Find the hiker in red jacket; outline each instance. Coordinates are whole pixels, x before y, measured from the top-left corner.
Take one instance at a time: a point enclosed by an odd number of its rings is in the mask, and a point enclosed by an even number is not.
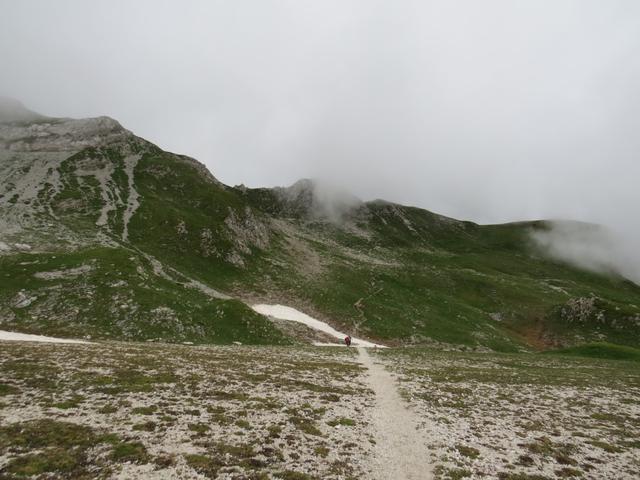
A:
[[[349,347],[351,344],[351,337],[348,335],[347,335],[344,340],[347,347]]]

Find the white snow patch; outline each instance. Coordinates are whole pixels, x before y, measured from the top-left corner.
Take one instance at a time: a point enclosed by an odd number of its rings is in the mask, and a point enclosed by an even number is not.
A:
[[[263,315],[296,322],[304,324],[309,327],[316,330],[321,331],[342,341],[347,335],[336,330],[328,324],[312,317],[291,307],[280,305],[257,304],[252,306],[253,310]],[[353,337],[352,338],[352,345],[366,347],[384,347],[384,346]],[[344,345],[343,343],[337,344],[327,344],[315,343],[318,345]]]
[[[86,341],[70,339],[65,339],[45,336],[12,332],[0,330],[0,340],[9,341],[31,341],[36,342],[59,343],[87,344],[92,343]]]

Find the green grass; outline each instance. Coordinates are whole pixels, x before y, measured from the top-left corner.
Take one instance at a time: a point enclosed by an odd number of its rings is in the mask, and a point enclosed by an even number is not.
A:
[[[71,423],[52,420],[37,420],[26,422],[22,422],[0,427],[0,450],[10,447],[32,449],[51,447],[69,448],[74,447],[89,447],[99,442],[100,438],[91,428]]]
[[[295,425],[297,429],[307,434],[314,436],[323,436],[322,431],[318,429],[313,419],[297,416],[293,416],[288,420]]]
[[[209,430],[209,426],[205,424],[199,423],[191,423],[189,424],[188,425],[188,429],[193,432],[197,434],[202,434],[208,431]]]
[[[100,460],[93,462],[88,460],[89,451],[95,447],[104,446],[111,449],[109,456],[110,460],[144,463],[148,458],[144,446],[139,443],[129,443],[120,441],[117,435],[102,432],[83,425],[49,419],[44,419],[16,423],[0,427],[0,453],[10,451],[17,455],[10,460],[3,470],[19,478],[46,474],[51,474],[56,478],[97,478],[111,470]]]
[[[428,375],[431,381],[445,385],[448,391],[455,390],[458,383],[478,382],[497,385],[555,385],[584,387],[607,386],[628,388],[640,386],[640,379],[636,362],[573,356],[547,355],[528,353],[513,354],[503,353],[444,352],[433,349],[423,348],[380,349],[375,354],[393,360],[404,357],[413,362],[418,363],[424,367],[407,370],[410,375]],[[439,365],[434,368],[429,365]]]
[[[213,458],[206,455],[196,454],[189,454],[184,456],[187,464],[197,472],[209,478],[215,478],[219,469],[222,465]]]
[[[575,326],[557,317],[568,297],[547,284],[563,289],[577,298],[595,292],[604,299],[598,306],[612,322],[630,314],[640,314],[640,309],[629,311],[629,303],[640,304],[640,288],[630,283],[585,272],[540,257],[531,249],[528,235],[531,230],[548,228],[543,222],[480,226],[467,222],[452,222],[425,210],[373,202],[366,205],[368,220],[359,224],[371,237],[365,238],[330,224],[317,222],[307,223],[304,203],[286,204],[267,189],[245,190],[224,189],[209,183],[189,165],[182,164],[174,157],[155,151],[144,157],[139,166],[141,182],[140,190],[146,199],[132,225],[137,245],[223,290],[230,284],[267,293],[286,291],[350,331],[358,322],[363,333],[384,340],[436,341],[473,346],[483,345],[499,351],[517,351],[521,345],[546,348],[543,338],[553,338],[570,345],[577,334],[586,337],[604,334],[623,343],[640,345],[640,331],[624,327],[623,322]],[[289,245],[278,232],[272,232],[268,248],[262,251],[252,247],[250,255],[244,254],[245,267],[240,268],[221,260],[232,246],[220,225],[231,211],[242,217],[248,206],[267,216],[293,218],[293,227],[311,239],[304,242],[322,258],[325,268],[323,275],[307,277],[298,272],[296,264],[302,260],[293,256]],[[378,265],[345,256],[344,248],[371,255],[374,247],[383,261],[388,257],[403,267]],[[205,256],[200,236],[204,228],[210,228],[220,255]],[[179,222],[184,222],[186,233],[176,234]],[[359,311],[352,306],[361,298],[365,298]],[[162,176],[144,174],[156,170],[163,170]],[[497,322],[490,316],[498,312],[503,320]],[[534,334],[541,325],[547,336]],[[255,212],[254,217],[261,222],[260,214]]]
[[[602,342],[580,345],[575,347],[545,352],[551,354],[604,359],[613,360],[640,361],[640,349],[621,345],[618,345]]]
[[[14,386],[3,383],[0,383],[0,396],[2,396],[16,394],[20,393],[20,389]]]
[[[552,480],[548,477],[543,475],[537,474],[520,473],[508,472],[502,472],[498,473],[498,480]]]
[[[161,385],[174,383],[178,380],[177,376],[171,371],[166,370],[149,374],[143,373],[139,368],[119,368],[115,370],[113,374],[106,376],[98,376],[87,380],[96,391],[112,395],[116,395],[126,392],[149,392]],[[155,406],[141,407],[135,408],[133,413],[146,414],[152,414],[155,410]]]
[[[497,351],[514,352],[526,347],[537,350],[549,348],[553,344],[573,345],[580,339],[594,340],[602,336],[621,344],[640,345],[640,331],[630,319],[639,314],[640,287],[623,280],[594,274],[537,256],[530,246],[528,231],[545,226],[539,223],[482,226],[463,224],[442,227],[432,213],[401,207],[404,214],[413,220],[414,233],[388,211],[367,206],[378,214],[364,227],[377,233],[368,241],[324,224],[298,225],[300,231],[320,239],[307,244],[320,255],[325,265],[323,274],[310,279],[302,277],[290,266],[276,270],[269,266],[271,280],[282,290],[295,291],[300,298],[352,333],[358,324],[358,332],[385,341],[418,343],[435,341],[472,347],[485,346]],[[575,322],[567,303],[570,298],[589,298],[594,291],[598,297],[592,315],[583,322]],[[344,255],[342,248],[357,248],[360,253],[395,262],[398,266],[376,265]],[[288,252],[278,252],[278,259],[287,258]],[[396,240],[382,249],[391,237]],[[353,307],[362,298],[360,309]],[[322,241],[324,237],[331,247]]]
[[[60,402],[55,403],[52,405],[56,408],[64,410],[73,408],[77,408],[84,400],[84,398],[76,395],[71,398],[65,400]]]
[[[474,459],[475,458],[479,457],[480,453],[479,450],[473,447],[468,446],[464,445],[456,445],[456,449],[462,456]]]
[[[158,409],[159,408],[155,405],[150,405],[152,406],[138,407],[132,409],[132,413],[142,415],[151,415],[155,413]]]
[[[53,448],[37,454],[29,454],[20,456],[11,460],[6,467],[6,471],[18,477],[29,477],[49,473],[56,473],[66,475],[78,470],[83,461],[79,453],[71,450],[67,450],[60,448]]]
[[[139,442],[121,442],[114,445],[110,458],[115,461],[120,462],[145,463],[148,461],[149,457],[143,444]]]
[[[16,309],[14,319],[6,323],[5,327],[12,330],[65,337],[82,337],[88,334],[95,338],[134,340],[160,339],[175,342],[188,341],[196,343],[230,343],[234,341],[249,344],[286,344],[290,341],[267,320],[236,300],[218,300],[209,298],[198,291],[156,276],[147,260],[136,253],[118,248],[94,248],[54,255],[24,254],[0,257],[0,302],[10,304],[19,291],[29,291],[40,300],[34,302],[27,308]],[[78,278],[45,280],[34,277],[37,272],[61,271],[79,267],[88,264],[92,269]],[[52,292],[61,292],[55,301],[45,300]]]
[[[314,480],[318,478],[301,472],[292,471],[288,470],[287,471],[277,472],[277,476],[283,480]]]
[[[327,422],[328,425],[334,427],[338,425],[343,426],[354,426],[357,424],[356,423],[353,419],[341,417],[342,418],[335,419]]]
[[[149,421],[141,423],[135,424],[132,426],[132,430],[137,431],[155,431],[157,427],[158,426],[156,422],[150,421]]]
[[[615,445],[606,442],[595,440],[593,440],[589,442],[589,443],[594,446],[600,448],[605,451],[609,453],[618,453],[623,451],[623,449]]]

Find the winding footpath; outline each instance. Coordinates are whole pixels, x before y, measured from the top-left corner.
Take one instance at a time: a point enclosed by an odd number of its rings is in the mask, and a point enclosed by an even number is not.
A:
[[[405,403],[398,393],[394,380],[389,372],[382,366],[374,362],[365,348],[358,347],[359,361],[368,371],[367,381],[370,388],[374,391],[376,399],[375,409],[373,413],[373,423],[376,433],[376,452],[373,469],[375,478],[382,480],[427,480],[432,478],[432,467],[429,460],[429,453],[426,447],[426,441],[417,429],[418,421],[416,416],[407,408]]]

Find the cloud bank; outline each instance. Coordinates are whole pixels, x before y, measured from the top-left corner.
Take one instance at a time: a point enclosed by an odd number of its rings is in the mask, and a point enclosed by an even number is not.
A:
[[[544,218],[567,218],[602,224],[621,235],[624,244],[640,244],[639,190],[640,161],[640,2],[629,0],[483,0],[400,0],[277,0],[160,2],[155,0],[90,2],[79,0],[4,2],[0,8],[0,93],[22,100],[27,107],[47,115],[80,117],[110,115],[133,131],[164,148],[194,157],[205,163],[222,182],[253,186],[289,185],[301,178],[320,178],[365,200],[379,198],[419,206],[453,217],[485,223]]]
[[[583,269],[608,275],[622,276],[640,285],[640,260],[637,253],[637,246],[632,242],[627,241],[625,236],[613,230],[597,225],[578,222],[564,221],[549,222],[549,230],[538,230],[531,233],[531,237],[535,245],[542,253],[558,260],[564,261]]]

